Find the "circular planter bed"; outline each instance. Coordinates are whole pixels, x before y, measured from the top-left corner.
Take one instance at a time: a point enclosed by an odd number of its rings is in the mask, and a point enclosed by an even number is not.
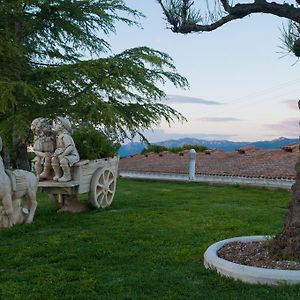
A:
[[[284,283],[289,284],[300,284],[300,270],[292,270],[272,269],[256,267],[238,264],[229,261],[219,257],[217,253],[223,246],[229,243],[234,242],[240,242],[247,243],[260,241],[264,241],[270,239],[270,236],[250,236],[246,237],[237,237],[220,241],[212,245],[208,248],[204,254],[204,264],[206,268],[215,269],[219,274],[249,283],[256,284],[261,284],[276,285]]]

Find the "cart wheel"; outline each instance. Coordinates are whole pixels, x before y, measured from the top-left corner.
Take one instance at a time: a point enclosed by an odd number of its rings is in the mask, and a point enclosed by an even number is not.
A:
[[[110,206],[113,200],[116,188],[116,178],[114,174],[111,170],[111,169],[104,167],[105,168],[98,169],[94,174],[92,178],[91,184],[91,188],[90,201],[92,205],[98,208],[104,208]]]

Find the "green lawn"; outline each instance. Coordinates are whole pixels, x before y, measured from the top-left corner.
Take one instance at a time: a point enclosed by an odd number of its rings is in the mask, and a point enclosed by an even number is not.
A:
[[[103,210],[96,210],[76,215],[56,213],[44,195],[39,195],[39,204],[33,224],[0,230],[0,299],[156,299],[300,299],[300,286],[283,286],[279,287],[253,286],[221,277],[203,267],[203,254],[207,247],[218,240],[236,236],[247,235],[274,234],[279,231],[290,195],[288,191],[224,186],[215,186],[190,183],[173,183],[119,179],[117,193],[110,208]]]

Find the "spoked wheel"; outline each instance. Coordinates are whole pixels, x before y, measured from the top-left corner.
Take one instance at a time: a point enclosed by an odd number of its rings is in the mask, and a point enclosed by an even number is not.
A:
[[[98,208],[104,208],[110,206],[113,200],[116,188],[116,178],[114,174],[111,170],[112,169],[107,168],[103,167],[105,168],[98,169],[94,174],[92,178],[91,185],[91,190],[90,201],[92,205]]]

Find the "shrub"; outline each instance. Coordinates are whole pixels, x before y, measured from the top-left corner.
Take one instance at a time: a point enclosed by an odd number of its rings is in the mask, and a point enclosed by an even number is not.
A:
[[[168,151],[169,149],[167,147],[159,145],[154,144],[150,144],[147,148],[143,148],[145,149],[140,153],[145,154],[150,152],[159,153],[164,151]]]
[[[182,146],[178,147],[168,148],[164,146],[160,145],[152,144],[150,145],[142,151],[142,154],[145,154],[150,152],[159,153],[165,151],[169,151],[175,153],[181,152],[185,150],[195,149],[196,152],[202,152],[208,149],[209,148],[205,146],[195,145],[190,145],[186,144]]]
[[[91,160],[101,158],[112,157],[116,155],[120,146],[120,144],[114,142],[101,132],[100,132],[91,126],[86,126],[75,130],[73,134],[73,138],[75,143],[81,159],[87,159]]]
[[[193,149],[197,152],[202,152],[208,149],[208,147],[199,145],[193,145],[185,144],[185,145],[178,147],[176,147],[170,148],[170,151],[174,153],[182,152],[183,151]]]

